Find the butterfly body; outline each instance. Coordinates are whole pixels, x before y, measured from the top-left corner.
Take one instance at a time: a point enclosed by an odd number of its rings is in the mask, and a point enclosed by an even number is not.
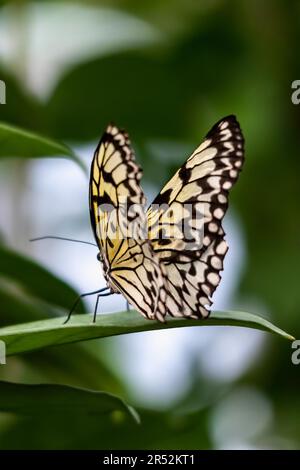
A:
[[[108,262],[105,256],[100,251],[97,255],[97,258],[100,263],[100,265],[102,269],[102,273],[108,287],[111,293],[118,294],[120,294],[119,290],[114,286],[110,277],[110,267]]]
[[[193,153],[165,186],[146,212],[144,195],[140,186],[141,170],[136,163],[127,134],[113,125],[109,125],[96,150],[91,167],[90,186],[90,210],[92,227],[100,251],[98,258],[101,262],[105,279],[112,292],[120,293],[146,318],[164,321],[167,314],[192,318],[208,317],[212,294],[220,281],[220,272],[223,268],[223,261],[228,248],[221,222],[228,207],[228,193],[237,179],[244,160],[243,137],[235,116],[228,116],[217,123],[207,135],[204,141]]]

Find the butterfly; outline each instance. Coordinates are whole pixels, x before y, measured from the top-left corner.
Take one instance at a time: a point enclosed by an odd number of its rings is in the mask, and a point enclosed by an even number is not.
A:
[[[89,201],[91,224],[99,250],[98,259],[101,263],[107,287],[98,291],[95,315],[100,296],[121,293],[145,318],[165,321],[166,315],[191,318],[205,318],[210,314],[211,298],[220,281],[224,258],[228,249],[222,222],[228,206],[228,193],[238,178],[244,161],[244,140],[239,124],[234,116],[230,115],[217,122],[208,133],[204,140],[163,188],[146,212],[145,197],[140,185],[142,170],[135,160],[135,156],[127,133],[112,124],[108,126],[97,147],[91,164],[89,194]],[[105,294],[100,294],[104,290],[110,290]]]

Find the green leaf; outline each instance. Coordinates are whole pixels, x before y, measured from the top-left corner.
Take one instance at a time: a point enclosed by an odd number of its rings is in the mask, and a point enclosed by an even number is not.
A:
[[[124,413],[133,419],[138,422],[139,418],[136,412],[121,399],[105,392],[94,391],[72,387],[64,385],[51,385],[45,384],[35,385],[11,383],[0,381],[0,411],[32,416],[41,415],[64,414],[68,413],[72,414],[103,415],[117,411]]]
[[[111,314],[100,315],[96,324],[92,324],[92,317],[89,315],[74,315],[66,325],[63,324],[63,320],[59,318],[5,327],[0,329],[0,339],[5,342],[7,350],[7,355],[11,355],[21,353],[54,345],[63,344],[91,339],[138,332],[190,326],[212,326],[210,325],[241,326],[271,332],[290,340],[295,339],[282,330],[271,324],[268,320],[253,314],[242,312],[212,312],[209,318],[205,320],[191,320],[179,318],[171,318],[164,324],[157,322],[144,319],[141,315],[134,311]]]
[[[56,157],[61,156],[69,158],[75,162],[86,172],[85,168],[79,157],[75,154],[71,148],[64,144],[21,128],[2,122],[0,122],[0,157],[17,157],[28,158],[51,157]]]
[[[52,304],[63,308],[69,310],[77,297],[78,293],[66,283],[41,266],[37,263],[0,245],[0,275],[17,282],[31,294],[40,299]],[[80,302],[80,311],[85,312],[84,303]]]
[[[87,343],[68,344],[64,346],[47,348],[42,351],[35,351],[25,354],[21,357],[23,374],[24,374],[24,367],[31,378],[33,373],[34,381],[50,381],[56,383],[66,383],[77,386],[85,386],[119,393],[122,388],[120,382],[112,371],[108,368],[103,359],[106,353],[102,349],[101,345],[97,344],[97,354],[95,351],[95,344],[91,342]],[[16,286],[5,283],[1,280],[0,285],[0,326],[11,325],[57,316],[57,310],[53,306],[26,295],[20,290],[16,289]],[[5,373],[11,368],[0,368],[0,378],[6,378]]]

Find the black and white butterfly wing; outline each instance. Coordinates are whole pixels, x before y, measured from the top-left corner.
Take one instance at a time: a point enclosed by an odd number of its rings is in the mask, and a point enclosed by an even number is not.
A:
[[[244,160],[244,140],[239,124],[232,114],[216,123],[207,135],[203,143],[199,146],[165,186],[148,209],[148,232],[154,252],[158,255],[165,267],[168,282],[167,287],[167,305],[168,313],[174,316],[196,317],[208,317],[211,297],[219,283],[225,255],[228,249],[222,224],[228,205],[228,192],[236,182]],[[179,312],[176,302],[183,301],[183,307]]]
[[[164,274],[159,259],[152,249],[147,236],[143,236],[142,227],[147,227],[144,206],[145,199],[140,185],[140,181],[142,173],[140,167],[136,164],[134,155],[127,134],[113,125],[109,125],[96,150],[92,163],[90,177],[90,216],[95,238],[99,247],[104,274],[109,287],[116,292],[122,293],[129,302],[147,318],[163,321],[166,311],[165,300],[166,296]]]

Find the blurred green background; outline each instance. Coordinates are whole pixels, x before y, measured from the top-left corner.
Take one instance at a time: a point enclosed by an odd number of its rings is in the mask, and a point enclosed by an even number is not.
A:
[[[0,2],[0,79],[5,81],[7,105],[0,105],[0,119],[64,142],[74,148],[88,168],[96,143],[108,122],[112,120],[128,131],[144,172],[143,186],[151,199],[184,160],[215,122],[227,114],[236,113],[246,139],[246,163],[240,179],[230,198],[230,208],[225,224],[230,248],[221,285],[216,294],[215,308],[241,309],[263,314],[299,339],[300,259],[299,185],[300,107],[291,103],[291,82],[300,78],[300,63],[297,49],[300,39],[300,2],[277,0],[256,1],[134,0],[60,2],[28,1]],[[71,414],[21,416],[0,412],[0,448],[75,448],[147,448],[198,449],[217,448],[300,448],[300,368],[291,363],[292,346],[281,339],[251,330],[208,327],[186,331],[154,332],[60,347],[8,359],[7,366],[0,366],[0,379],[9,381],[31,383],[60,383],[116,393],[138,409],[143,423],[139,426],[119,416],[83,416],[74,408]],[[51,241],[29,244],[29,238],[47,233],[92,240],[87,203],[88,179],[73,161],[53,158],[29,159],[20,153],[14,158],[0,158],[0,326],[44,318],[68,309],[77,293],[104,286],[94,248]],[[103,301],[100,311],[124,310],[125,302],[120,297]],[[91,311],[94,305],[91,300],[85,307]],[[42,266],[53,274],[42,272]]]

